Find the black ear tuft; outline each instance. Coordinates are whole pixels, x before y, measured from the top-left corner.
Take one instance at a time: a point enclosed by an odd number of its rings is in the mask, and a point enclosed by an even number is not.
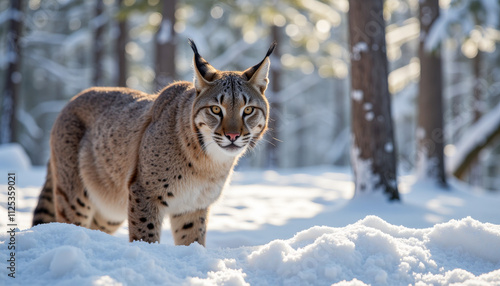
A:
[[[209,86],[209,83],[215,80],[218,71],[207,62],[198,52],[197,46],[192,39],[188,39],[188,42],[192,49],[194,53],[194,68],[195,74],[194,81],[195,87],[198,93],[199,93],[204,89]]]
[[[276,47],[277,46],[277,42],[275,41],[274,40],[270,47],[268,51],[267,52],[266,57],[269,57],[272,53]]]
[[[192,39],[188,38],[188,42],[192,49],[195,54],[199,54],[196,45]]]
[[[243,72],[244,77],[248,80],[250,80],[261,66],[269,57],[275,49],[277,45],[277,41],[273,41],[266,54],[266,55],[263,60],[254,66],[250,68],[249,68]],[[267,79],[267,74],[266,77]]]
[[[216,70],[216,69],[211,66],[198,52],[197,46],[196,45],[192,39],[188,39],[188,41],[194,53],[194,61],[195,67],[203,78],[208,81],[212,81],[214,76],[215,76]]]

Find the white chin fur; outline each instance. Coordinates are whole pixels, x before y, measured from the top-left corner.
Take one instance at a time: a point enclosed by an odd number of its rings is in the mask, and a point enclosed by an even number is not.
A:
[[[213,141],[212,135],[210,131],[203,128],[199,130],[202,133],[206,148],[206,153],[216,161],[223,162],[233,160],[237,157],[242,155],[247,148],[246,146],[241,148],[232,150],[223,148]]]
[[[221,147],[216,143],[215,142],[207,146],[207,153],[213,158],[217,161],[221,161],[232,160],[237,157],[243,154],[246,149],[246,147],[244,147],[236,149],[226,149]]]

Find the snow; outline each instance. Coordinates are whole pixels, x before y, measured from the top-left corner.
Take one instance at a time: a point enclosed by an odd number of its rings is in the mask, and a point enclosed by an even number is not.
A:
[[[28,156],[24,150],[19,144],[15,143],[11,143],[7,144],[0,144],[0,170],[5,170],[9,171],[14,170],[26,170],[31,168],[31,162]]]
[[[38,285],[56,282],[67,285],[113,284],[138,285],[322,285],[357,279],[359,285],[376,284],[423,284],[445,285],[451,283],[500,283],[500,226],[481,222],[470,218],[454,220],[425,229],[415,229],[392,225],[375,216],[368,216],[353,224],[339,228],[316,226],[300,232],[286,240],[277,239],[260,246],[231,248],[215,247],[204,248],[196,243],[188,247],[138,242],[129,243],[123,239],[93,230],[84,229],[76,226],[54,223],[21,231],[17,235],[19,249],[17,253],[19,268],[15,282],[19,285]]]
[[[425,138],[426,131],[425,130],[425,129],[419,126],[418,126],[416,130],[416,135],[417,139],[421,140]]]
[[[357,146],[355,141],[355,137],[353,134],[351,137],[351,163],[353,171],[356,175],[355,177],[356,181],[355,183],[356,189],[355,196],[362,196],[369,195],[373,193],[378,190],[372,189],[372,187],[377,185],[380,181],[379,175],[373,173],[373,164],[372,159],[365,159],[360,156],[361,152]]]
[[[361,54],[362,52],[366,52],[369,50],[368,47],[367,43],[363,42],[357,42],[352,48],[352,54],[351,58],[356,61],[361,59]]]
[[[6,232],[7,170],[16,171],[17,203],[16,222],[19,228],[16,234],[16,279],[7,276],[6,262],[0,262],[0,285],[381,285],[447,285],[455,283],[473,285],[500,285],[500,218],[498,211],[500,196],[474,190],[450,178],[450,191],[438,190],[432,183],[416,182],[414,176],[399,177],[402,203],[390,203],[380,196],[361,196],[353,199],[354,187],[349,170],[330,167],[316,167],[275,171],[239,170],[234,174],[232,183],[225,191],[225,196],[212,208],[206,248],[196,244],[188,246],[173,246],[168,223],[164,225],[161,243],[128,242],[127,225],[122,226],[114,236],[68,224],[53,223],[30,228],[32,214],[45,174],[45,167],[30,167],[22,150],[18,146],[2,145],[0,163],[0,199],[0,253],[8,257],[7,243],[10,238]]]
[[[386,144],[384,146],[384,150],[388,153],[389,153],[393,152],[394,148],[393,143],[391,142],[386,142]]]
[[[500,124],[500,104],[499,104],[486,114],[481,117],[474,125],[469,128],[467,134],[461,137],[459,141],[455,145],[454,155],[450,157],[447,157],[446,165],[448,173],[453,173],[463,162],[466,158],[466,155],[470,153],[473,149],[485,143],[485,140],[493,134]]]
[[[362,90],[352,90],[351,95],[352,99],[354,99],[356,101],[361,101],[363,98],[364,94]]]
[[[375,116],[375,112],[374,114],[372,110],[373,106],[370,102],[365,102],[363,105],[363,109],[366,111],[365,118],[368,121],[372,121]]]
[[[372,121],[375,116],[373,112],[370,111],[365,114],[365,119],[368,121]]]
[[[16,115],[16,119],[21,123],[26,130],[29,135],[34,138],[41,138],[43,135],[43,131],[39,126],[35,119],[31,115],[31,114],[21,109],[19,109]]]
[[[10,20],[20,21],[23,17],[23,12],[13,8],[8,8],[10,9],[6,9],[0,12],[0,25],[1,25]]]

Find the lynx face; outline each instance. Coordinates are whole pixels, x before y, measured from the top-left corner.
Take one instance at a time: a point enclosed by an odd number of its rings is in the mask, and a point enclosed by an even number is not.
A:
[[[266,56],[260,63],[242,72],[222,72],[215,69],[198,54],[196,47],[192,43],[192,47],[195,54],[194,58],[195,80],[194,80],[197,96],[193,106],[193,125],[200,141],[208,153],[215,157],[223,156],[235,157],[244,153],[248,148],[252,148],[263,135],[267,128],[269,105],[264,94],[268,82],[269,60],[268,56],[274,48],[272,45]]]
[[[224,154],[230,156],[236,156],[241,154],[249,147],[254,147],[258,139],[261,138],[267,126],[268,114],[268,103],[264,96],[258,92],[255,88],[239,75],[235,74],[229,74],[218,80],[209,88],[204,92],[199,95],[194,105],[194,121],[195,125],[202,137],[205,147],[209,150],[213,150],[215,146]]]

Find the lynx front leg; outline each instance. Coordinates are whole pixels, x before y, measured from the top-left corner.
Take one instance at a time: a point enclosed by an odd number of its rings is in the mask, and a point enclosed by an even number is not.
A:
[[[157,199],[153,196],[149,196],[144,188],[141,187],[139,183],[133,183],[130,188],[129,201],[129,213],[128,217],[129,227],[129,239],[131,242],[135,240],[142,240],[146,242],[160,242],[161,228],[163,219],[163,215],[160,211]]]
[[[171,215],[170,218],[171,227],[174,239],[176,245],[188,245],[196,241],[197,242],[205,247],[206,232],[206,228],[208,215],[208,207],[207,209],[197,210],[196,211],[183,214],[175,215]]]

